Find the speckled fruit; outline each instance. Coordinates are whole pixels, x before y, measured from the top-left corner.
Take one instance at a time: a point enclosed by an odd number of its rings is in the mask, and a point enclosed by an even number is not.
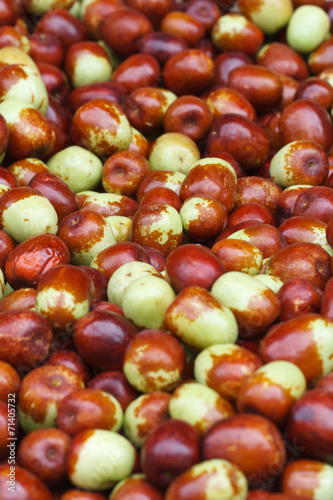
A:
[[[212,248],[212,252],[221,260],[226,271],[237,271],[252,275],[256,275],[260,273],[263,262],[263,253],[258,247],[248,241],[237,239],[237,232],[235,233],[235,238],[230,237],[216,242]]]
[[[183,420],[195,427],[199,434],[201,435],[215,423],[226,419],[235,413],[234,408],[230,402],[222,397],[217,392],[210,388],[194,381],[187,381],[180,385],[173,393],[169,405],[170,418]]]
[[[218,394],[232,402],[236,401],[239,390],[243,382],[248,377],[263,364],[259,356],[245,348],[234,344],[214,344],[201,351],[196,357],[194,363],[194,374],[197,381],[215,390]]]
[[[29,157],[36,157],[42,159],[51,153],[55,140],[55,134],[51,125],[40,111],[31,105],[14,99],[8,99],[0,102],[0,112],[7,122],[10,132],[9,143],[5,154],[13,161]]]
[[[280,309],[279,301],[275,293],[266,286],[262,284],[254,277],[247,274],[234,271],[226,273],[216,280],[211,291],[213,296],[223,305],[229,307],[235,316],[238,323],[240,337],[248,339],[258,338],[262,335],[278,316]]]
[[[37,287],[36,306],[36,311],[48,319],[54,329],[70,331],[77,320],[81,317],[88,313],[95,296],[95,292],[94,285],[90,277],[81,269],[72,265],[60,265],[46,271],[40,279]]]
[[[142,392],[163,391],[172,391],[180,382],[184,373],[185,363],[185,353],[184,349],[178,340],[166,332],[161,330],[141,330],[135,337],[128,346],[125,354],[123,370],[125,375],[132,386]]]
[[[136,447],[140,448],[143,444],[151,432],[163,422],[169,418],[168,408],[171,395],[164,391],[154,391],[139,396],[130,403],[126,409],[124,416],[123,426],[125,435]]]
[[[110,226],[103,216],[96,212],[85,210],[79,210],[69,215],[63,219],[59,225],[58,236],[64,243],[69,250],[70,254],[71,263],[77,265],[89,265],[93,258],[104,249],[116,243],[116,239]]]
[[[181,244],[183,232],[182,222],[179,214],[175,208],[165,203],[153,203],[139,208],[134,216],[130,232],[130,240],[142,246],[146,246],[158,249],[166,256]]]
[[[209,291],[199,287],[189,286],[180,292],[172,303],[168,308],[165,315],[165,320],[167,328],[182,342],[196,350],[201,350],[211,345],[225,343],[232,343],[236,341],[238,334],[238,326],[235,317],[228,307],[221,305],[217,299],[215,299]]]
[[[99,98],[82,105],[74,114],[69,134],[73,143],[83,147],[91,151],[99,157],[109,157],[114,153],[128,148],[132,137],[131,127],[125,115],[120,106],[104,98]]]
[[[212,196],[218,200],[226,209],[228,213],[232,210],[235,202],[237,186],[237,176],[232,164],[225,160],[215,157],[207,157],[193,163],[184,180],[180,189],[180,197],[183,202],[195,195],[205,195]]]

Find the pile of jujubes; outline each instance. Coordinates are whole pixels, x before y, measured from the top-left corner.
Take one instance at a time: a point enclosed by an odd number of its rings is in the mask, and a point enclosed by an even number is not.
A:
[[[0,0],[0,500],[333,500],[333,482],[333,0]]]

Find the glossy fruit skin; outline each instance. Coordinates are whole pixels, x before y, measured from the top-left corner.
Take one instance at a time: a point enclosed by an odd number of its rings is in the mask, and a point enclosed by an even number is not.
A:
[[[289,187],[293,185],[301,185],[318,186],[323,184],[327,178],[329,167],[328,157],[321,147],[314,142],[301,140],[290,143],[279,150],[272,158],[270,166],[270,176],[275,182],[283,187]]]
[[[76,390],[82,389],[84,385],[83,381],[77,374],[67,367],[59,365],[58,366],[46,364],[33,369],[25,376],[21,384],[19,394],[19,420],[22,429],[27,433],[33,430],[44,428],[55,427],[58,409],[61,400],[68,394]]]
[[[61,42],[58,38],[53,35],[49,33],[32,33],[29,37],[30,47],[30,51],[29,55],[33,58],[35,62],[46,62],[53,65],[57,66],[61,66],[64,54],[63,46]]]
[[[312,282],[303,278],[294,277],[286,281],[279,291],[278,295],[281,307],[279,319],[282,321],[286,321],[300,315],[311,313],[320,313],[326,315],[321,311],[322,297],[322,293]]]
[[[186,94],[198,95],[208,87],[212,83],[214,72],[214,61],[201,50],[197,49],[189,49],[181,52],[170,57],[164,66],[163,72],[163,76],[166,87],[177,95],[188,95]]]
[[[331,451],[332,433],[331,419],[329,417],[333,410],[333,399],[331,394],[321,389],[314,389],[309,391],[293,406],[288,422],[287,428],[288,438],[291,440],[297,440],[298,445],[303,447],[303,455],[332,464],[333,460]],[[308,417],[311,413],[311,418]]]
[[[182,206],[182,202],[177,194],[169,188],[159,187],[155,187],[150,190],[146,193],[143,196],[140,203],[140,207],[148,204],[157,202],[160,203],[166,203],[172,206],[179,212]]]
[[[222,160],[217,157],[204,158],[193,164],[182,183],[179,194],[182,202],[186,201],[189,197],[204,195],[212,196],[222,204],[228,213],[231,211],[234,206],[237,189],[237,182],[236,173],[231,164],[226,161]]]
[[[230,238],[227,239],[216,241],[212,248],[213,253],[221,260],[227,272],[230,271],[238,271],[253,275],[259,274],[261,270],[263,262],[263,253],[258,247],[247,241]]]
[[[1,359],[11,364],[14,368],[22,370],[23,372],[41,364],[47,356],[51,345],[52,335],[52,330],[48,321],[41,315],[34,311],[14,311],[4,312],[0,313],[1,336]],[[16,325],[21,325],[18,329]]]
[[[95,292],[94,285],[90,277],[81,269],[69,264],[62,264],[49,269],[41,277],[38,283],[36,301],[36,309],[47,318],[55,330],[66,331],[71,331],[76,320],[87,313],[95,298]],[[66,299],[64,300],[64,292]]]
[[[127,241],[123,242],[118,242],[115,244],[106,248],[97,254],[91,263],[91,266],[101,271],[106,277],[109,280],[114,272],[123,264],[134,261],[144,262],[149,264],[150,262],[149,256],[144,248],[136,243]]]
[[[78,108],[74,115],[69,132],[70,137],[74,144],[84,147],[101,157],[107,157],[118,151],[127,149],[131,140],[131,134],[130,125],[120,106],[107,100],[108,99],[98,98],[84,104]],[[91,134],[92,129],[94,133],[92,137]]]
[[[150,483],[143,474],[134,474],[126,479],[118,483],[118,484],[113,490],[110,497],[110,500],[136,500],[136,498],[141,498],[144,500],[163,500],[162,493],[156,488],[150,484]]]
[[[176,293],[189,286],[200,286],[209,290],[218,277],[224,273],[225,270],[221,260],[214,256],[210,250],[203,246],[191,243],[193,244],[188,244],[182,245],[169,254],[166,260],[166,274],[168,279]]]
[[[1,25],[12,25],[16,22],[17,15],[16,11],[14,7],[9,1],[10,0],[4,0],[1,4]]]
[[[300,54],[286,44],[279,42],[273,42],[264,46],[259,52],[256,57],[257,64],[267,67],[279,73],[296,79],[297,80],[301,81],[307,78],[309,74],[307,66],[304,60],[300,55]]]
[[[278,197],[276,204],[276,215],[278,223],[280,224],[284,222],[288,219],[293,216],[295,202],[299,194],[310,186],[305,185],[301,186],[292,186],[284,190]]]
[[[15,486],[15,495],[22,500],[52,500],[52,496],[50,491],[43,482],[39,480],[36,476],[20,466],[15,465],[15,480],[13,479],[12,470],[8,464],[0,464],[0,492],[2,500],[9,500],[13,498],[13,491],[8,490],[8,475],[10,480],[14,481],[11,486]]]
[[[213,118],[210,110],[207,104],[201,99],[195,96],[181,96],[169,106],[164,116],[163,122],[164,130],[167,132],[175,132],[182,133],[188,136],[196,142],[198,142],[206,137],[209,131],[213,121]]]
[[[92,311],[75,323],[73,332],[75,345],[82,359],[90,366],[99,372],[106,371],[121,370],[122,368],[125,351],[129,343],[137,332],[136,327],[127,319],[117,314],[110,313],[106,311]]]
[[[326,478],[330,477],[332,473],[332,470],[330,466],[319,461],[311,459],[298,459],[286,466],[281,479],[281,488],[284,493],[297,495],[301,493],[306,495],[309,491],[311,495],[315,495],[317,489],[321,487],[325,490],[326,489]],[[303,483],[305,476],[307,482]],[[328,479],[327,484],[330,484]]]
[[[237,497],[242,500],[247,498],[247,482],[245,477],[238,467],[225,460],[219,459],[206,460],[193,466],[174,480],[168,489],[165,496],[165,500],[186,500],[186,496],[190,496],[192,500],[208,499],[210,495],[214,495],[218,498],[235,498]]]
[[[251,340],[260,338],[279,315],[280,307],[279,301],[273,290],[258,281],[254,276],[236,271],[229,271],[218,278],[215,282],[211,290],[212,295],[222,304],[228,307],[234,315],[237,321],[239,329],[239,337],[242,339]]]
[[[262,45],[264,38],[264,34],[262,30],[249,19],[238,13],[228,13],[218,18],[212,29],[211,36],[216,47],[222,52],[235,51],[239,51],[250,57],[254,57]]]
[[[204,93],[204,98],[213,114],[214,120],[223,114],[239,114],[255,121],[257,120],[257,115],[253,106],[247,98],[239,91],[228,87],[217,87],[219,88],[214,88]]]
[[[286,458],[285,453],[285,449],[280,431],[274,424],[264,417],[258,415],[246,414],[238,414],[215,424],[207,431],[203,437],[202,446],[203,459],[221,458],[227,460],[238,466],[247,477],[249,484],[254,487],[259,487],[263,484],[271,481],[282,472]]]
[[[82,432],[91,429],[100,429],[111,430],[116,432],[120,430],[123,418],[123,413],[119,403],[116,399],[108,393],[99,390],[88,388],[81,389],[83,390],[74,391],[66,396],[61,402],[59,406],[57,418],[57,426],[64,432],[73,437]]]
[[[145,393],[156,391],[165,391],[170,392],[181,382],[185,367],[185,352],[183,347],[177,339],[162,330],[146,329],[140,331],[132,340],[125,351],[123,371],[130,384],[136,389]],[[155,375],[157,371],[160,375],[157,379]],[[143,350],[144,355],[141,355],[143,346],[147,347]]]
[[[58,429],[40,429],[26,434],[19,444],[18,449],[18,463],[27,470],[34,474],[49,487],[53,487],[60,484],[66,480],[66,459],[71,440],[69,435]]]
[[[15,243],[13,239],[4,231],[0,229],[0,267],[3,271],[7,259],[10,254],[15,247]]]
[[[107,392],[112,395],[117,399],[121,406],[124,412],[126,410],[127,406],[139,396],[139,392],[134,389],[128,382],[125,376],[122,371],[104,371],[92,378],[88,384],[88,388],[94,389],[102,391]]]
[[[74,43],[86,40],[88,39],[88,32],[85,25],[67,11],[67,10],[59,8],[61,9],[55,9],[47,13],[37,22],[36,29],[37,32],[45,32],[50,33],[59,38],[65,48],[67,48]]]
[[[162,423],[168,420],[170,418],[168,406],[172,395],[167,392],[163,391],[154,391],[144,394],[137,393],[137,397],[129,404],[124,415],[124,432],[126,436],[137,448],[141,448],[149,435]]]
[[[119,84],[129,93],[141,87],[153,87],[158,86],[160,79],[160,67],[158,61],[152,55],[143,53],[138,53],[130,56],[121,63],[116,69],[113,74],[113,81],[118,84]]]
[[[129,56],[137,52],[140,38],[153,30],[153,26],[147,17],[137,10],[125,6],[122,8],[117,10],[105,18],[100,27],[100,31],[101,37],[108,47],[115,51],[122,56]]]
[[[106,496],[102,493],[90,492],[77,489],[69,489],[64,493],[63,493],[59,499],[60,500],[106,500]]]
[[[330,111],[332,105],[333,93],[332,88],[329,83],[322,79],[318,77],[309,77],[301,82],[297,90],[295,95],[295,99],[312,99],[319,103],[326,109]]]
[[[51,202],[57,213],[59,222],[65,217],[71,213],[79,210],[79,202],[76,195],[69,187],[66,183],[50,172],[36,174],[30,181],[28,186],[38,190]]]
[[[11,99],[0,102],[0,113],[3,114],[11,131],[8,145],[6,155],[11,162],[29,157],[33,157],[43,159],[51,152],[55,141],[55,136],[51,125],[40,111],[31,105]],[[27,134],[27,129],[32,130],[33,128],[33,133]],[[8,112],[8,119],[6,117]]]
[[[140,39],[139,52],[152,55],[163,66],[169,58],[189,48],[187,43],[180,37],[176,35],[171,34],[160,31],[154,31],[146,34]]]
[[[7,122],[4,117],[0,114],[0,162],[2,162],[5,156],[9,142],[9,140],[10,136],[9,129]]]
[[[333,193],[331,188],[324,186],[312,186],[300,193],[295,202],[293,213],[295,216],[299,216],[303,215],[317,218],[327,224],[333,213]]]
[[[256,370],[261,367],[263,363],[259,356],[244,347],[234,344],[212,345],[199,353],[194,362],[194,374],[197,381],[213,389],[224,398],[232,403],[236,403],[238,393],[243,382]]]
[[[151,483],[158,488],[165,488],[181,473],[185,471],[200,460],[199,436],[194,427],[181,420],[172,419],[160,424],[148,437],[143,446],[140,459],[143,472]]]
[[[279,128],[280,132],[280,137],[283,145],[296,140],[308,140],[316,142],[327,152],[331,151],[333,144],[333,131],[330,118],[326,110],[320,104],[310,99],[298,99],[287,106],[283,111],[280,120]]]
[[[227,86],[230,72],[235,68],[243,65],[252,63],[252,59],[241,51],[232,51],[219,54],[215,59],[215,67],[214,84],[225,87]]]
[[[17,395],[21,381],[20,377],[17,371],[8,363],[4,361],[0,361],[0,401],[6,402],[8,405],[8,393],[12,394]]]
[[[301,275],[305,278],[313,282],[318,288],[323,289],[327,281],[331,277],[330,262],[330,256],[321,246],[308,242],[303,243],[295,243],[279,250],[275,254],[271,256],[265,268],[265,273],[279,277],[284,282],[291,278],[299,277]]]
[[[269,224],[273,226],[277,226],[277,223],[276,219],[268,209],[260,203],[255,202],[251,202],[246,204],[241,205],[228,214],[228,222],[227,227],[231,227],[244,221],[249,220],[256,220],[261,222],[265,224]]]
[[[233,114],[227,114],[216,119],[214,122],[207,139],[208,150],[211,155],[220,151],[225,151],[232,155],[240,164],[245,169],[255,168],[263,164],[267,158],[269,153],[269,139],[267,133],[251,120],[245,117]],[[231,128],[234,133],[232,137],[230,135]]]
[[[106,192],[112,192],[135,198],[138,187],[147,174],[151,172],[151,167],[148,161],[141,155],[127,151],[125,152],[119,152],[109,157],[103,165],[102,178],[103,186]]]
[[[219,202],[215,197],[207,195],[196,195],[186,199],[183,204],[179,212],[182,221],[184,232],[191,242],[206,243],[211,241],[226,227],[227,221],[227,211],[224,205]],[[207,221],[203,228],[202,219]]]
[[[232,234],[232,238],[247,241],[257,247],[262,253],[264,259],[268,258],[275,254],[279,250],[286,246],[286,241],[282,233],[275,227],[268,224],[261,223],[259,224],[253,224],[253,226],[239,230]],[[216,240],[217,241],[224,238],[220,235]]]
[[[229,87],[236,90],[246,97],[256,110],[261,113],[270,111],[274,109],[280,104],[282,97],[282,86],[281,81],[277,73],[267,68],[255,65],[245,65],[234,69],[229,75],[228,84]]]
[[[62,264],[69,264],[70,257],[68,249],[59,237],[52,234],[47,233],[40,235],[32,236],[14,248],[8,257],[6,262],[5,269],[6,278],[14,289],[18,289],[24,287],[31,287],[36,288],[41,275],[52,267]]]
[[[266,362],[277,360],[282,360],[289,361],[297,365],[303,372],[309,385],[315,382],[330,371],[331,360],[329,359],[331,351],[330,338],[330,332],[332,328],[332,321],[318,314],[308,313],[277,324],[271,327],[261,341],[259,353],[262,359]],[[298,351],[291,351],[290,347],[297,337],[298,343]],[[322,329],[322,335],[318,336],[318,327]]]
[[[165,203],[153,203],[139,208],[133,219],[130,232],[130,241],[142,246],[147,246],[155,248],[162,252],[166,256],[181,244],[182,238],[182,226],[180,217],[178,213],[172,206]]]
[[[121,85],[111,81],[109,82],[104,82],[96,83],[92,84],[82,85],[71,91],[68,97],[68,104],[70,111],[74,114],[77,109],[82,105],[91,100],[97,98],[106,98],[112,102],[117,103],[122,106],[124,104],[127,93],[125,89]]]
[[[195,18],[188,13],[184,12],[171,11],[165,15],[161,23],[161,31],[173,34],[178,36],[184,39],[187,44],[191,47],[197,46],[200,41],[204,37],[205,29],[201,21]]]

